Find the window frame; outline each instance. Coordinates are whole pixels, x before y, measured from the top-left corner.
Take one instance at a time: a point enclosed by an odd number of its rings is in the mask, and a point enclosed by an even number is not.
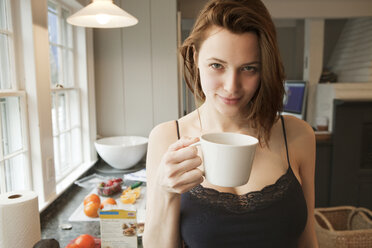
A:
[[[73,129],[79,129],[80,137],[79,141],[81,144],[80,148],[81,162],[83,162],[82,132],[81,117],[81,113],[82,111],[80,101],[81,96],[80,95],[80,88],[71,87],[69,88],[62,88],[64,89],[52,88],[51,93],[56,95],[56,96],[60,93],[64,93],[67,100],[65,100],[66,112],[70,112],[66,114],[68,124],[66,129],[60,131],[59,125],[58,112],[56,109],[56,120],[57,132],[53,131],[53,139],[57,138],[58,140],[62,134],[69,134],[71,137]],[[71,103],[69,99],[67,99],[71,97],[71,92],[75,92],[77,96],[79,103],[77,103],[79,106],[79,125],[71,125],[71,112],[70,111]],[[78,167],[82,163],[73,164],[71,157],[69,162],[70,166],[60,178],[56,177],[57,183],[61,181],[72,171]],[[54,142],[54,146],[55,145],[59,146],[54,148],[59,150],[60,153],[59,141],[57,144]],[[60,164],[60,158],[55,158],[55,162],[57,159]],[[58,97],[56,101],[58,107]],[[70,141],[72,141],[71,138],[70,136]],[[53,154],[56,156],[56,153]]]
[[[20,118],[21,138],[22,148],[5,155],[3,153],[2,145],[2,141],[0,145],[0,178],[5,179],[6,177],[5,170],[6,164],[5,166],[5,161],[9,161],[11,159],[20,155],[23,155],[23,166],[25,176],[24,180],[25,180],[24,184],[25,188],[23,189],[32,189],[31,173],[29,156],[30,156],[29,152],[28,140],[29,138],[27,124],[26,95],[26,91],[17,91],[13,90],[11,91],[0,91],[0,98],[15,97],[19,97]],[[1,180],[0,193],[4,193],[7,192],[6,180]],[[0,140],[3,140],[2,132],[0,132]],[[2,123],[0,123],[1,128]]]
[[[17,97],[19,98],[18,105],[20,109],[19,118],[20,118],[21,138],[22,148],[5,155],[3,153],[3,142],[0,145],[0,176],[1,180],[0,189],[0,193],[4,193],[10,190],[15,190],[13,189],[7,189],[6,182],[6,161],[23,154],[23,167],[25,176],[24,180],[24,189],[32,189],[32,179],[30,163],[29,136],[28,129],[27,102],[26,93],[22,86],[21,77],[16,75],[20,74],[20,69],[17,62],[18,55],[16,51],[17,41],[16,36],[17,28],[15,27],[16,21],[14,3],[14,1],[4,0],[7,8],[5,13],[7,22],[6,30],[0,30],[0,33],[7,36],[9,71],[10,89],[0,89],[0,98]],[[0,140],[3,140],[1,129],[0,134]]]
[[[13,23],[15,22],[13,14],[12,14],[14,10],[13,11],[12,2],[9,0],[3,0],[5,1],[8,8],[8,10],[6,13],[6,19],[8,20],[7,25],[8,30],[1,30],[0,28],[0,33],[8,36],[8,41],[9,63],[11,65],[10,70],[10,89],[7,90],[11,91],[18,90],[19,88],[18,84],[17,83],[16,73],[15,50],[15,46],[14,27]]]
[[[74,65],[77,64],[77,41],[75,28],[72,26],[65,26],[65,30],[62,29],[64,20],[63,19],[63,11],[74,12],[71,8],[62,1],[56,0],[48,0],[47,4],[51,3],[56,6],[57,14],[57,43],[52,42],[49,38],[49,46],[57,47],[58,51],[58,78],[57,82],[51,82],[52,109],[55,108],[55,121],[52,116],[53,130],[54,152],[54,160],[56,172],[62,172],[58,175],[56,175],[56,180],[57,184],[63,180],[67,176],[83,162],[83,150],[81,117],[82,107],[80,103],[80,86],[79,88],[77,73]],[[77,129],[80,137],[77,142],[80,143],[79,152],[80,161],[74,165],[71,151],[64,151],[68,154],[67,169],[63,171],[58,170],[62,164],[61,154],[63,149],[60,145],[60,141],[63,135],[67,135],[67,142],[71,144],[73,136],[73,129]],[[64,131],[59,128],[59,114],[58,110],[59,106],[59,94],[65,93],[65,113],[67,127]],[[72,126],[71,123],[72,119],[71,106],[72,102],[71,100],[72,94],[76,94],[77,100],[74,104],[79,113],[75,120],[79,124],[76,126]],[[66,57],[65,52],[72,53],[73,64],[72,68],[65,68],[65,65],[68,64],[68,56]],[[72,79],[72,83],[67,81],[71,78],[65,78],[65,77],[71,69],[73,74]],[[69,34],[71,35],[70,40],[68,38]],[[71,28],[71,33],[69,33],[69,28]],[[48,34],[49,32],[49,24],[48,26]]]
[[[27,144],[29,149],[30,190],[34,191],[38,194],[39,210],[42,211],[70,186],[74,181],[94,165],[97,160],[97,155],[93,144],[96,138],[94,76],[93,51],[93,30],[76,27],[72,29],[79,41],[75,46],[79,55],[74,59],[78,62],[75,67],[75,81],[79,89],[81,110],[80,115],[82,132],[81,130],[83,149],[83,163],[74,170],[60,182],[56,182],[53,160],[53,139],[51,109],[51,95],[52,89],[50,81],[50,68],[45,68],[49,63],[48,12],[48,0],[29,1],[19,0],[8,0],[11,4],[11,9],[14,32],[15,67],[17,74],[17,90],[10,94],[24,94],[25,110],[26,114],[25,121],[29,137]],[[77,0],[59,0],[68,6],[74,12],[83,7]]]

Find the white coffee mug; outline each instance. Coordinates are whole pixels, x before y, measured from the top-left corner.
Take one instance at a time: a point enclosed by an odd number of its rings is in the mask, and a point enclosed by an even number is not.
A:
[[[257,138],[247,135],[236,133],[222,132],[220,133],[210,133],[202,135],[199,142],[193,145],[201,145],[202,156],[205,174],[206,179],[212,184],[224,187],[235,187],[243,185],[248,182],[256,149],[258,142]]]

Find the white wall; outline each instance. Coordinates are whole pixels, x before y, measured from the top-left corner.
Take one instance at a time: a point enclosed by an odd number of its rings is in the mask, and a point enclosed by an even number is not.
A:
[[[338,82],[372,82],[372,17],[367,18],[361,18],[351,19],[347,21],[343,29],[340,37],[333,52],[328,65],[338,76]]]
[[[325,21],[324,34],[324,51],[323,62],[324,66],[328,66],[328,63],[339,38],[344,26],[348,19],[326,19]]]
[[[368,0],[262,0],[271,14],[273,18],[282,18],[286,19],[290,18],[294,19],[313,18],[346,18],[366,16],[371,16],[372,1]],[[208,0],[178,0],[179,9],[182,11],[183,18],[195,18],[199,11]]]
[[[176,1],[172,0],[123,0],[115,2],[121,7],[139,19],[139,23],[132,27],[117,29],[94,29],[94,36],[96,95],[97,117],[97,133],[103,137],[118,135],[138,135],[147,136],[153,127],[158,123],[178,118],[177,55],[177,36]]]
[[[27,73],[30,78],[25,84],[28,95],[29,123],[29,130],[31,143],[33,180],[34,186],[34,190],[39,193],[39,203],[45,202],[55,196],[55,182],[53,160],[54,155],[53,148],[53,144],[51,108],[49,65],[44,62],[49,63],[49,50],[44,48],[49,47],[47,15],[47,1],[39,1],[33,0],[31,3],[32,12],[33,44],[34,55],[29,49],[24,51],[30,56],[34,56],[35,60],[35,64],[29,64],[34,67],[35,74]]]
[[[322,72],[323,66],[323,59],[324,37],[324,19],[305,19],[305,28],[304,51],[304,70],[303,79],[308,82],[307,101],[306,117],[305,120],[311,124],[309,125],[315,126],[316,110],[315,111],[316,97],[316,87],[319,81]]]
[[[367,16],[372,16],[372,1],[368,0],[352,0],[354,1],[346,0],[262,0],[268,9],[271,14],[273,18],[329,18],[349,18]]]
[[[297,80],[303,78],[303,74],[304,40],[304,20],[298,20],[286,19],[288,20],[280,19],[275,19],[274,23],[276,27],[278,44],[282,59],[285,69],[286,78],[290,80]]]

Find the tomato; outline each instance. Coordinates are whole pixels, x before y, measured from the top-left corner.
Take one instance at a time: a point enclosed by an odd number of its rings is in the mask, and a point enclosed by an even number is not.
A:
[[[100,197],[96,194],[91,194],[87,196],[86,196],[84,200],[84,206],[89,202],[96,202],[100,204]]]
[[[68,245],[64,248],[82,248],[77,244],[73,243]]]
[[[93,248],[95,247],[95,243],[94,239],[91,235],[87,234],[83,234],[76,238],[75,242],[74,243],[78,245],[79,248]]]
[[[88,202],[84,207],[84,212],[86,216],[91,217],[98,217],[98,211],[100,208],[100,203],[96,202],[95,202],[91,201],[93,202]]]

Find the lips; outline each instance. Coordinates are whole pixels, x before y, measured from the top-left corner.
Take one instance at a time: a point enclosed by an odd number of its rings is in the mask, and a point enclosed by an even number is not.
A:
[[[225,97],[219,96],[219,97],[222,101],[223,102],[228,105],[234,105],[238,103],[240,101],[241,97]]]

